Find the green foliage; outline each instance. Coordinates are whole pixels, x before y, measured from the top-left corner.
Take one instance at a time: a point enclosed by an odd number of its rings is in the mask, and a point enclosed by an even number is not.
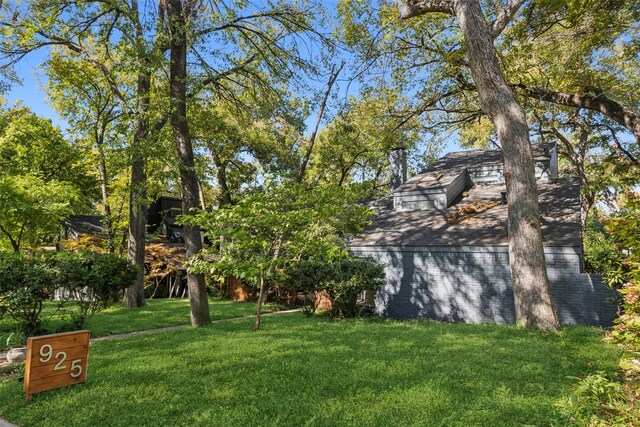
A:
[[[640,420],[640,408],[635,407],[634,402],[633,391],[623,384],[607,377],[604,372],[599,372],[581,379],[577,378],[579,382],[574,391],[569,398],[558,403],[558,407],[562,418],[563,425],[567,425],[599,427],[614,426],[625,427],[635,427]]]
[[[624,255],[620,252],[617,239],[605,230],[605,223],[596,218],[589,218],[583,232],[584,256],[587,270],[593,273],[604,274],[609,274],[609,284],[615,287],[622,285],[618,279],[614,279],[613,272],[620,268]]]
[[[17,252],[23,245],[25,241],[35,245],[45,241],[51,240],[60,226],[60,222],[73,212],[73,202],[79,199],[76,188],[69,183],[54,181],[46,181],[34,176],[0,176],[0,240],[8,243],[13,250]]]
[[[565,418],[569,420],[574,425],[589,425],[597,418],[602,406],[606,406],[610,407],[619,397],[621,388],[619,383],[611,381],[600,372],[582,379],[574,378],[580,380],[578,385],[568,400],[559,403],[559,407]]]
[[[619,241],[618,247],[624,257],[618,268],[608,273],[607,277],[610,283],[624,283],[620,291],[623,297],[622,302],[622,313],[616,321],[616,325],[611,332],[612,336],[636,351],[640,350],[640,211],[640,199],[636,193],[628,193],[625,208],[625,213],[620,217],[610,219],[605,229]]]
[[[619,341],[626,344],[632,349],[636,351],[640,351],[640,283],[628,282],[619,291],[622,295],[622,313],[616,320],[616,324],[610,334],[614,338]]]
[[[89,210],[96,193],[96,181],[83,159],[83,153],[63,138],[60,130],[52,125],[50,121],[39,117],[26,108],[18,106],[8,110],[0,109],[0,247],[8,247],[18,252],[25,242],[35,245],[51,240],[59,227],[59,221],[72,213]]]
[[[78,308],[72,316],[73,327],[85,327],[87,319],[100,309],[105,307],[115,293],[131,285],[135,281],[137,269],[130,262],[112,254],[76,253],[36,254],[37,255],[0,253],[0,318],[8,316],[18,323],[22,331],[27,335],[31,335],[43,332],[41,315],[44,303],[52,299],[57,291],[60,298],[57,305],[62,306],[69,301]]]
[[[434,160],[442,147],[440,138],[424,138],[417,119],[404,120],[392,111],[403,108],[407,101],[399,93],[383,88],[377,88],[362,94],[359,99],[351,98],[347,104],[320,133],[312,155],[309,171],[309,181],[341,186],[354,182],[368,182],[375,187],[382,186],[386,189],[389,178],[389,155],[391,150],[402,147],[408,151],[409,166],[419,170]]]
[[[287,276],[286,286],[300,292],[325,292],[332,302],[331,317],[354,317],[362,314],[357,302],[363,291],[368,290],[375,291],[384,285],[385,274],[384,266],[369,258],[356,258],[350,257],[337,260],[304,260],[296,263],[287,270]]]
[[[189,261],[191,270],[220,278],[234,276],[257,286],[262,272],[272,285],[280,270],[302,258],[316,258],[329,259],[343,257],[346,253],[346,240],[361,230],[370,215],[369,209],[358,203],[359,191],[330,187],[309,190],[301,186],[277,185],[247,196],[234,205],[199,214],[193,218],[182,217],[183,222],[191,221],[199,225],[214,244],[201,255]]]
[[[41,332],[41,314],[44,302],[52,298],[56,288],[55,280],[56,272],[47,262],[43,255],[23,255],[0,252],[0,318],[8,316],[17,321],[22,332],[28,335]]]
[[[56,270],[56,287],[61,290],[63,298],[72,302],[76,305],[78,310],[72,317],[72,323],[75,328],[85,328],[88,319],[98,311],[107,307],[108,303],[124,289],[133,285],[137,276],[137,268],[127,260],[112,254],[99,254],[91,252],[79,252],[75,253],[61,252],[52,257],[51,261]]]

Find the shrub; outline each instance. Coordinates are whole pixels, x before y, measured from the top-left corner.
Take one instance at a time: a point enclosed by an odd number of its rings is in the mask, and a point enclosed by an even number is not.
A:
[[[616,238],[618,242],[618,249],[624,258],[621,262],[619,267],[608,272],[606,277],[610,285],[622,284],[620,291],[623,297],[622,302],[622,311],[611,334],[615,338],[628,346],[632,350],[638,351],[640,347],[640,216],[640,198],[634,194],[628,194],[624,215],[616,218],[612,218],[607,221],[606,231]]]
[[[61,252],[52,257],[51,262],[56,271],[56,287],[61,290],[60,295],[64,300],[72,300],[77,304],[78,310],[72,319],[74,327],[84,327],[89,317],[101,309],[106,307],[108,303],[113,297],[126,288],[132,286],[135,282],[137,274],[137,268],[128,261],[113,254],[99,254],[91,252],[79,252],[75,253]]]
[[[28,336],[43,332],[41,314],[44,302],[57,296],[61,300],[60,304],[71,301],[77,305],[78,310],[72,317],[73,327],[84,327],[88,318],[101,308],[105,307],[112,296],[135,282],[137,268],[126,260],[111,254],[98,254],[90,252],[73,253],[63,253],[34,255],[26,254],[14,254],[0,253],[0,318],[7,315],[18,322],[22,331]]]
[[[582,379],[578,378],[579,382],[571,396],[558,404],[561,417],[562,425],[594,426],[630,426],[637,426],[640,419],[640,409],[634,404],[636,391],[632,383],[621,383],[608,378],[600,372]]]
[[[55,272],[48,264],[43,255],[28,255],[0,253],[0,318],[7,315],[19,323],[23,333],[30,335],[41,332],[41,314],[44,302],[52,298],[55,290]]]
[[[304,260],[297,263],[288,271],[288,277],[285,283],[287,287],[306,292],[325,292],[332,303],[331,317],[354,317],[361,314],[361,307],[357,304],[358,298],[365,290],[377,290],[383,285],[385,276],[384,267],[372,259],[368,258],[356,258],[352,257],[335,261],[317,260]]]
[[[589,218],[584,230],[584,246],[585,252],[584,257],[585,263],[585,267],[590,273],[607,274],[609,278],[609,283],[617,287],[622,284],[619,280],[614,279],[612,275],[614,271],[620,270],[622,262],[625,257],[623,253],[618,249],[620,243],[616,237],[608,232],[605,227],[606,223],[597,218]]]

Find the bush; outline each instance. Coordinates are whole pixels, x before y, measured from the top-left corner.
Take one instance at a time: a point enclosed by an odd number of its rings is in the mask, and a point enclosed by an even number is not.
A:
[[[623,297],[622,302],[622,311],[611,334],[615,338],[626,345],[633,351],[640,351],[640,209],[640,198],[634,194],[628,194],[624,213],[621,217],[607,219],[606,230],[619,242],[617,247],[623,257],[619,267],[608,272],[606,277],[610,285],[622,284],[619,290]]]
[[[330,314],[333,317],[355,317],[362,313],[361,307],[357,304],[358,298],[365,290],[377,291],[384,283],[385,276],[384,266],[369,258],[348,258],[336,261],[316,260],[304,260],[297,263],[287,271],[288,277],[285,283],[287,287],[305,292],[325,292],[333,304]]]
[[[640,408],[634,405],[635,391],[631,383],[627,384],[618,382],[607,378],[604,373],[600,372],[582,379],[578,378],[579,382],[571,396],[558,404],[563,425],[590,426],[621,426],[637,426],[640,419]]]
[[[23,333],[27,335],[41,333],[41,314],[44,302],[52,298],[55,291],[55,272],[48,264],[43,255],[25,255],[10,253],[0,253],[0,319],[7,315],[19,323]]]
[[[56,270],[56,287],[61,290],[60,295],[64,300],[71,300],[77,304],[78,310],[72,319],[73,326],[78,328],[85,327],[88,318],[101,309],[106,307],[113,297],[126,288],[132,286],[135,282],[137,274],[137,268],[127,260],[112,254],[99,254],[91,252],[79,252],[75,253],[61,252],[52,257],[51,262]]]
[[[88,318],[101,308],[105,307],[112,296],[135,282],[137,269],[129,262],[112,254],[98,254],[90,252],[64,253],[32,255],[0,253],[0,318],[8,316],[18,322],[22,331],[27,335],[43,333],[41,315],[44,302],[55,297],[61,298],[60,304],[71,301],[77,305],[78,310],[72,317],[73,327],[84,327]]]
[[[613,278],[612,273],[620,269],[625,256],[619,249],[619,240],[613,235],[608,232],[605,227],[606,223],[597,218],[589,218],[584,230],[584,246],[585,252],[584,257],[586,270],[591,273],[603,274],[607,274],[609,278],[609,283],[616,287],[622,284],[619,280]]]

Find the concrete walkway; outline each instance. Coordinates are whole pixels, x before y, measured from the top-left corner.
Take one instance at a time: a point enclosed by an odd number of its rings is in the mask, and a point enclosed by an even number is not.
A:
[[[0,419],[0,427],[17,427],[16,425],[12,424],[5,420],[1,418]]]
[[[141,335],[155,334],[164,332],[184,329],[191,328],[191,325],[178,325],[175,326],[125,333],[94,338],[89,341],[93,342],[116,340]],[[212,324],[216,324],[224,322],[255,318],[256,315],[244,316],[212,321]],[[282,314],[287,314],[301,311],[301,309],[295,309],[291,310],[287,310],[267,313],[262,314],[261,317],[269,317]],[[13,424],[12,424],[0,417],[0,427],[19,427]],[[6,353],[0,353],[0,366],[6,363],[5,357]]]
[[[107,341],[125,338],[140,335],[146,335],[191,328],[191,325],[176,325],[178,326],[173,326],[154,329],[118,334],[94,338],[90,340],[92,342]],[[250,315],[246,316],[215,320],[210,323],[215,324],[231,321],[256,318],[256,315]],[[300,309],[295,309],[291,310],[287,310],[265,313],[261,314],[261,317],[269,317],[277,315],[293,313],[302,311]]]

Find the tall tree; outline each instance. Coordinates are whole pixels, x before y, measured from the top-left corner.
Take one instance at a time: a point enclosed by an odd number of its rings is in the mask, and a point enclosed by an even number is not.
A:
[[[0,248],[8,241],[12,249],[17,252],[22,248],[24,243],[36,244],[51,241],[59,228],[60,221],[73,213],[83,213],[90,209],[96,195],[94,190],[96,183],[95,176],[89,172],[84,150],[71,144],[62,136],[62,132],[48,120],[35,115],[27,108],[19,106],[8,110],[0,109]]]
[[[57,46],[66,50],[97,70],[107,82],[122,111],[133,122],[133,135],[131,141],[131,167],[128,246],[128,257],[139,266],[140,275],[135,285],[125,291],[124,306],[133,307],[144,305],[144,284],[142,275],[144,270],[145,224],[147,199],[144,149],[151,143],[166,120],[161,118],[153,124],[151,106],[152,78],[162,56],[163,47],[153,36],[153,20],[148,17],[137,0],[106,2],[95,0],[88,0],[83,2],[69,1],[52,2],[46,1],[34,1],[25,6],[18,4],[7,4],[8,16],[0,21],[0,30],[5,37],[0,43],[1,67],[7,70],[31,52],[48,46]],[[133,86],[118,78],[118,72],[126,70],[135,76]],[[119,59],[115,64],[112,60],[114,53]]]
[[[433,12],[455,15],[464,40],[467,60],[478,93],[480,108],[493,120],[503,151],[505,180],[507,189],[509,236],[509,256],[516,311],[516,321],[518,325],[535,327],[553,332],[559,328],[559,322],[551,297],[541,234],[537,189],[526,114],[502,74],[492,40],[503,30],[522,4],[524,0],[512,0],[491,24],[487,22],[478,0],[456,0],[431,2],[411,0],[407,2],[398,1],[401,17],[405,19]]]
[[[85,144],[91,147],[92,156],[99,178],[101,197],[101,212],[104,216],[105,235],[110,253],[116,250],[116,224],[121,222],[117,215],[113,217],[111,195],[111,178],[114,174],[108,167],[108,155],[120,141],[126,139],[127,130],[126,121],[121,121],[122,114],[110,88],[100,72],[86,62],[74,60],[65,55],[61,50],[52,51],[45,67],[48,77],[47,91],[49,101],[69,124],[71,131]]]
[[[195,164],[187,114],[187,59],[188,43],[187,34],[189,22],[187,18],[197,12],[192,7],[197,5],[193,2],[188,2],[183,6],[182,0],[167,0],[165,10],[168,23],[168,31],[170,43],[169,90],[171,101],[171,114],[170,118],[178,159],[180,174],[182,201],[182,211],[184,215],[193,215],[199,206],[199,186],[195,168]],[[191,272],[187,276],[189,293],[192,325],[200,326],[211,323],[205,278],[203,274]],[[202,250],[202,242],[199,225],[193,224],[185,224],[183,230],[187,258],[191,258]]]

